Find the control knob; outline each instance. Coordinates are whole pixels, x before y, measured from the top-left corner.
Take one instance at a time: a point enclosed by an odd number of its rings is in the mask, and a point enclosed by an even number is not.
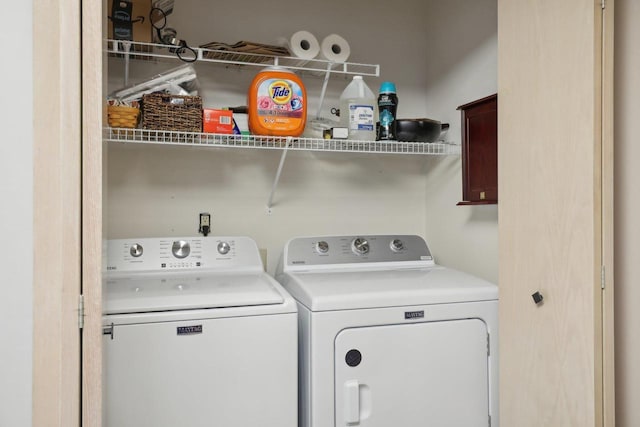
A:
[[[352,242],[352,248],[353,252],[357,255],[364,255],[368,253],[370,248],[367,240],[363,238],[357,237],[359,238],[355,238]]]
[[[405,248],[404,245],[403,241],[399,239],[393,239],[390,244],[390,247],[393,252],[399,252],[403,250]]]
[[[221,242],[217,244],[217,249],[219,253],[219,254],[224,255],[228,254],[231,248],[230,244],[227,242]]]
[[[143,253],[143,249],[142,245],[138,244],[139,243],[134,243],[130,248],[130,255],[136,258],[141,256]]]
[[[329,248],[329,244],[325,241],[318,241],[316,245],[316,251],[321,254],[325,254],[328,252]]]
[[[186,258],[190,253],[190,244],[187,242],[183,240],[178,240],[180,241],[174,241],[172,247],[172,252],[175,257],[181,259]]]

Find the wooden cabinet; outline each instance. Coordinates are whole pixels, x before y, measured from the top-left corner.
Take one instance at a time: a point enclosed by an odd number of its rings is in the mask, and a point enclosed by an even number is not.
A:
[[[457,205],[488,204],[496,204],[498,199],[497,130],[498,119],[497,114],[497,94],[495,94],[458,107],[461,112],[462,138],[462,178],[463,200]]]

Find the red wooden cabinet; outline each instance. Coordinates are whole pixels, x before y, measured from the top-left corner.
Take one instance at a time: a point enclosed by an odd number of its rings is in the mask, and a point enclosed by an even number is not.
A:
[[[463,200],[457,205],[492,204],[496,204],[498,200],[497,147],[497,94],[495,94],[458,107],[462,116],[462,156]]]

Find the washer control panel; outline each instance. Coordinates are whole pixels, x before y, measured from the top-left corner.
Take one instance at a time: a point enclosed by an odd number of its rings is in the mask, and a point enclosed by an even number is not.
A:
[[[212,268],[250,266],[262,266],[262,262],[258,248],[254,241],[247,237],[184,237],[179,238],[151,238],[129,239],[116,239],[108,241],[106,272],[134,271],[198,270]]]
[[[286,265],[319,265],[359,263],[411,261],[434,261],[424,239],[416,235],[363,235],[361,236],[338,236],[308,237],[292,239],[287,245],[285,253],[286,259]]]

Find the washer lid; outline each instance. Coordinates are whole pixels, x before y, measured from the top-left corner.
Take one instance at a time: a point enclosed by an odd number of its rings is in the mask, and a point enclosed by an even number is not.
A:
[[[106,280],[104,314],[144,313],[151,312],[265,305],[283,304],[284,300],[283,296],[277,289],[277,285],[273,279],[264,272],[243,274],[232,273],[208,274],[155,274],[133,275],[126,277],[110,278]]]
[[[285,288],[294,298],[313,311],[347,310],[352,309],[452,303],[498,300],[498,287],[485,280],[454,270],[439,266],[431,267],[412,269],[344,271],[346,270],[295,272],[286,273],[279,279]]]

